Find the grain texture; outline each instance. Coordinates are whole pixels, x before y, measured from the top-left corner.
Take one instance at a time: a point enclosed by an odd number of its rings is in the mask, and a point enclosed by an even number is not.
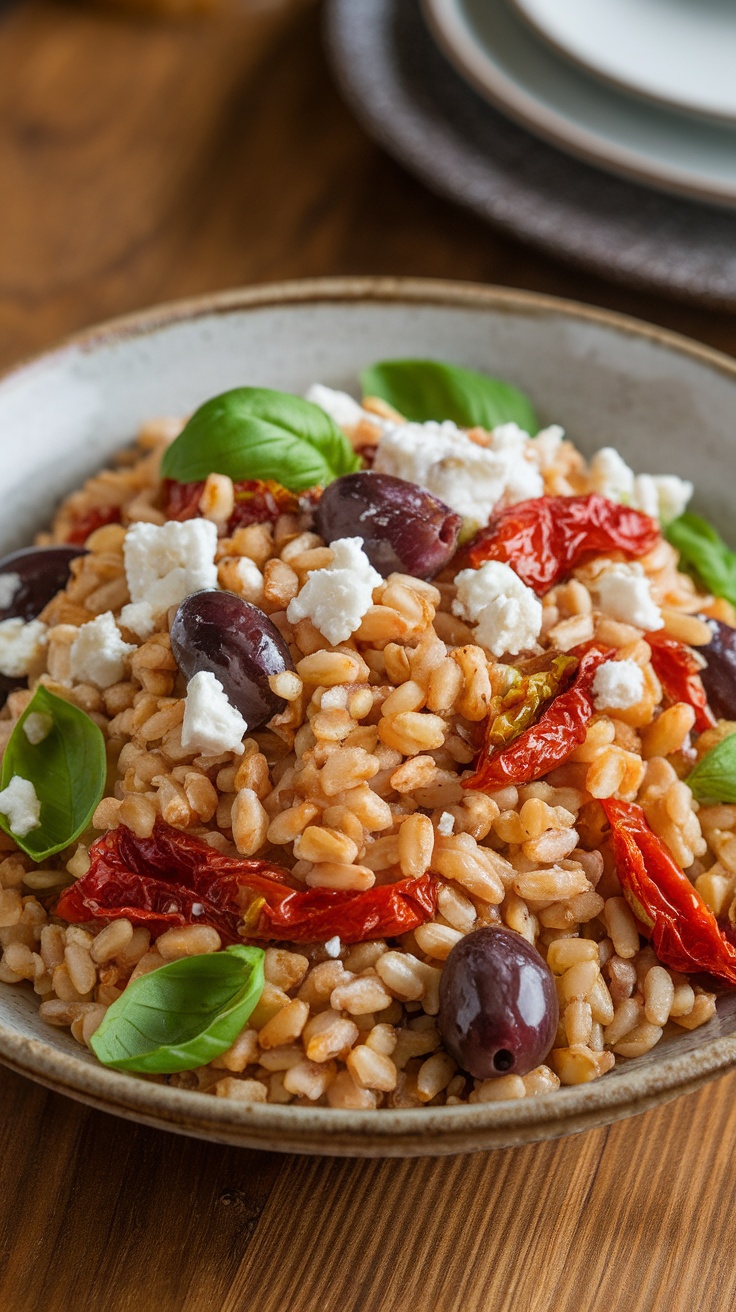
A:
[[[150,1312],[415,1312],[416,1308],[442,1312],[656,1312],[720,1312],[736,1303],[731,1241],[735,1189],[730,1158],[736,1135],[736,1074],[638,1119],[556,1143],[457,1159],[375,1162],[300,1159],[235,1150],[168,1135],[93,1112],[0,1069],[0,1306],[10,1312]],[[467,278],[523,286],[623,309],[736,352],[736,323],[729,317],[644,297],[580,275],[526,250],[424,191],[362,135],[332,88],[320,48],[318,7],[311,2],[245,1],[230,15],[178,24],[138,21],[108,11],[32,0],[0,11],[0,367],[90,322],[168,298],[283,277],[370,272]]]

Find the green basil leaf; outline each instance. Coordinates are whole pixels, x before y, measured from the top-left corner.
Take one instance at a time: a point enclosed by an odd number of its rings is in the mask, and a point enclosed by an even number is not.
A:
[[[736,733],[728,736],[706,753],[686,779],[686,783],[691,789],[697,801],[707,803],[722,802],[732,804],[736,803]]]
[[[380,397],[409,420],[417,422],[451,420],[463,428],[479,426],[489,430],[501,424],[514,421],[529,434],[536,434],[539,427],[534,409],[529,399],[515,387],[475,371],[438,361],[405,359],[380,362],[363,371],[361,375],[363,395]]]
[[[72,843],[88,825],[104,791],[107,767],[105,741],[101,730],[87,714],[77,707],[39,686],[11,735],[3,757],[0,785],[4,790],[13,776],[19,775],[32,783],[41,804],[40,825],[21,837],[13,834],[5,816],[0,813],[0,825],[33,860],[39,863]],[[36,712],[50,718],[51,726],[46,736],[36,744],[31,743],[23,729],[28,717]]]
[[[207,401],[191,417],[180,434],[166,451],[162,464],[162,476],[185,483],[203,480],[212,472],[227,475],[234,480],[275,480],[292,491],[299,492],[316,485],[325,486],[339,476],[357,470],[361,463],[342,431],[320,407],[299,397],[270,389],[243,387],[226,392]]]
[[[152,1074],[168,1074],[204,1066],[229,1048],[244,1027],[260,997],[264,983],[264,950],[237,944],[223,951],[184,958],[170,963],[134,980],[108,1009],[101,1024],[90,1040],[92,1049],[103,1064],[119,1069]]]
[[[707,520],[693,513],[687,512],[665,525],[663,534],[680,553],[681,563],[697,574],[705,586],[715,596],[725,598],[736,606],[736,555]]]

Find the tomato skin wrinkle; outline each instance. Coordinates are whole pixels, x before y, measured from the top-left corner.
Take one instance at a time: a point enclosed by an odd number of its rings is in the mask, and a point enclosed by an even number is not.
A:
[[[694,727],[699,733],[716,725],[717,720],[709,706],[697,659],[690,648],[661,631],[645,633],[645,639],[651,649],[651,664],[670,702],[684,702],[692,707],[696,715]]]
[[[642,932],[649,937],[659,960],[666,966],[679,972],[705,972],[736,988],[736,950],[701,897],[664,843],[651,829],[643,810],[638,804],[614,799],[604,799],[601,804],[611,828],[611,839],[618,877],[626,899],[642,927]]]
[[[258,523],[275,523],[281,513],[297,513],[300,498],[275,481],[242,480],[234,483],[235,505],[226,527],[226,533],[231,534],[238,528]],[[167,518],[182,521],[202,516],[199,505],[205,482],[184,483],[171,478],[163,480],[163,505]]]
[[[541,595],[560,582],[587,557],[616,550],[631,558],[643,557],[661,537],[658,524],[647,515],[609,500],[597,492],[583,496],[544,496],[515,504],[494,515],[486,528],[482,529],[468,548],[468,557],[474,568],[489,560],[497,560],[509,564],[525,584]]]
[[[592,685],[596,670],[613,655],[612,649],[588,643],[585,647],[574,649],[572,654],[580,658],[572,687],[553,698],[536,722],[519,735],[508,747],[495,752],[489,739],[493,721],[489,716],[486,741],[472,776],[462,781],[463,788],[476,790],[493,789],[510,784],[526,784],[538,779],[564,762],[585,739],[588,724],[594,713]]]
[[[296,883],[289,871],[268,861],[224,856],[199,838],[169,826],[159,819],[150,838],[139,838],[123,824],[110,831],[91,846],[89,872],[61,894],[55,913],[72,924],[126,918],[149,929],[154,938],[169,928],[192,924],[205,924],[217,929],[225,943],[232,944],[246,939],[311,942],[338,936],[346,943],[360,942],[369,937],[398,936],[431,919],[436,909],[436,880],[428,873],[417,879],[405,879],[360,893],[347,890],[307,889]]]

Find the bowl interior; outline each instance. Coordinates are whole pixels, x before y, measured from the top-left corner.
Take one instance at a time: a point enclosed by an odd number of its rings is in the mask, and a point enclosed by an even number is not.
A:
[[[453,360],[511,381],[531,394],[543,422],[560,422],[585,454],[611,444],[640,472],[674,472],[697,483],[696,504],[727,534],[731,518],[729,431],[736,408],[736,366],[714,352],[627,320],[542,297],[449,284],[346,281],[258,289],[164,309],[98,329],[0,379],[0,428],[5,467],[0,552],[22,545],[49,520],[58,501],[134,436],[138,424],[152,416],[185,414],[216,392],[246,383],[302,392],[315,380],[356,392],[360,367],[382,358],[408,356]],[[131,1078],[102,1068],[63,1031],[51,1029],[37,1018],[37,1000],[24,988],[0,985],[0,1058],[59,1089],[121,1113],[183,1131],[236,1142],[317,1152],[389,1153],[458,1151],[557,1135],[631,1113],[703,1080],[736,1060],[736,995],[720,1000],[717,1017],[702,1029],[665,1038],[648,1056],[620,1065],[600,1082],[517,1103],[365,1114],[262,1105],[252,1109]]]

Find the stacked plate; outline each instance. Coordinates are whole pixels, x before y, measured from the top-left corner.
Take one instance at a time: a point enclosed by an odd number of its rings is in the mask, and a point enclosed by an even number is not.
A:
[[[726,305],[736,305],[736,4],[729,0],[474,0],[330,0],[327,13],[328,44],[339,80],[356,113],[387,148],[434,187],[524,237],[578,263],[637,283]]]

